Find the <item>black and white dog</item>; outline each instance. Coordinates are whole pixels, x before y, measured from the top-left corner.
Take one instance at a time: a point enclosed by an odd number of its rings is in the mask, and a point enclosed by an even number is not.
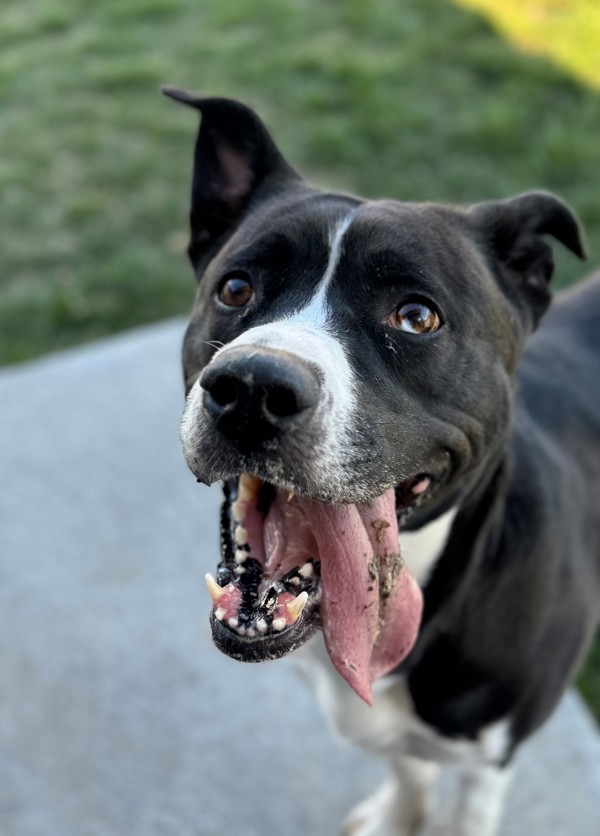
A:
[[[182,426],[184,454],[194,476],[206,483],[223,480],[222,551],[215,578],[206,576],[213,603],[211,622],[215,645],[237,660],[258,661],[282,656],[304,644],[319,627],[323,635],[295,654],[314,679],[319,697],[343,734],[391,759],[394,779],[350,815],[346,833],[415,835],[427,820],[430,796],[440,762],[461,761],[466,771],[450,832],[455,836],[489,836],[496,831],[514,748],[543,723],[557,703],[594,636],[600,605],[600,280],[591,280],[558,299],[537,329],[549,305],[553,255],[542,236],[550,235],[584,258],[583,235],[571,210],[556,197],[543,191],[467,207],[368,200],[311,189],[284,159],[254,111],[236,102],[165,88],[164,93],[203,114],[195,151],[189,254],[200,284],[183,351],[187,398]]]

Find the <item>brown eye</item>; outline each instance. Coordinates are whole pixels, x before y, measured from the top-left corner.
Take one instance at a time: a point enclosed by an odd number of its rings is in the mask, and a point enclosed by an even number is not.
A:
[[[218,297],[221,302],[227,306],[234,307],[242,307],[248,304],[253,297],[254,293],[252,286],[248,280],[241,276],[232,276],[226,280],[219,290]]]
[[[396,309],[387,320],[387,324],[391,327],[409,333],[421,335],[436,332],[441,326],[441,321],[437,312],[425,304],[418,302],[409,302],[403,304]]]

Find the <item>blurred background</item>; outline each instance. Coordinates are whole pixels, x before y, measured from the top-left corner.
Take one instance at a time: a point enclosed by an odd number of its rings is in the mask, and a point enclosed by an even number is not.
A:
[[[591,263],[585,266],[558,252],[555,288],[565,287],[600,264],[600,4],[593,0],[212,0],[3,0],[0,16],[0,365],[18,364],[47,353],[187,312],[195,287],[185,256],[192,147],[197,125],[196,114],[159,96],[161,82],[238,98],[258,110],[290,162],[315,182],[342,190],[413,200],[471,201],[505,197],[537,186],[555,191],[574,207],[587,231]],[[600,718],[600,650],[598,645],[578,683],[590,707]]]

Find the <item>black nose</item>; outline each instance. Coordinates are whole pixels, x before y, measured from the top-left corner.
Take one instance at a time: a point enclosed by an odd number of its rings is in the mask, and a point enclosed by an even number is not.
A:
[[[319,381],[315,371],[301,359],[285,351],[251,346],[241,346],[223,352],[205,369],[200,378],[200,384],[204,390],[204,406],[212,417],[217,420],[220,431],[238,443],[264,441],[307,420],[319,402],[320,392]]]

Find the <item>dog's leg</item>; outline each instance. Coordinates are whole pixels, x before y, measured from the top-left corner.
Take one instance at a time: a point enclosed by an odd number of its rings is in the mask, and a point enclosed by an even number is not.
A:
[[[435,763],[405,756],[401,756],[393,760],[394,776],[352,811],[344,825],[343,832],[344,836],[417,836],[428,819],[433,786],[440,767]]]
[[[393,768],[393,776],[371,796],[353,810],[343,826],[346,836],[416,836],[428,813],[430,793],[438,772],[438,764],[402,754],[404,735],[413,722],[411,701],[402,679],[397,676],[375,684],[373,708],[368,707],[333,670],[321,636],[317,636],[307,645],[295,653],[291,660],[311,682],[324,712],[339,735],[388,760]]]
[[[500,824],[506,795],[512,774],[510,769],[487,764],[474,767],[462,773],[461,778],[458,803],[449,836],[496,836]]]

